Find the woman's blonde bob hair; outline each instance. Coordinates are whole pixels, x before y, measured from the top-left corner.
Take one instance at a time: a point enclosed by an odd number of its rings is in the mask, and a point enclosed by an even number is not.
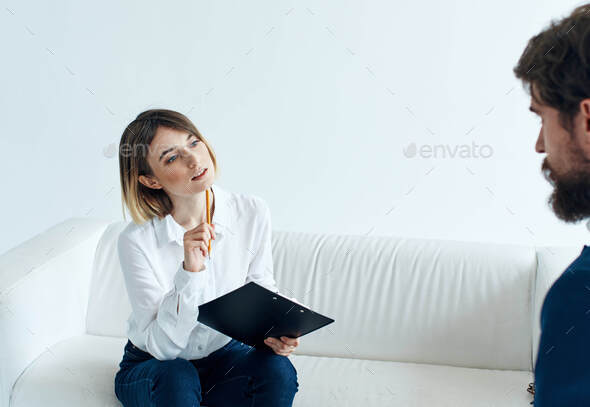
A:
[[[139,175],[154,176],[153,172],[147,161],[147,157],[151,142],[154,138],[159,126],[187,132],[195,136],[204,143],[208,150],[214,166],[216,179],[218,172],[216,157],[212,148],[193,123],[184,115],[176,111],[164,109],[152,109],[140,113],[125,129],[120,140],[119,151],[119,162],[122,196],[123,216],[126,221],[125,208],[126,205],[135,224],[141,224],[157,216],[161,218],[169,214],[173,207],[172,202],[166,192],[162,189],[150,189],[139,182]]]

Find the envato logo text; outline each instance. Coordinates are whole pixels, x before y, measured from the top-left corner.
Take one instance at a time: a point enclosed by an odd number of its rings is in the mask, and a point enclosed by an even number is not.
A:
[[[413,158],[417,156],[421,158],[452,158],[459,158],[463,159],[468,158],[490,158],[494,152],[492,146],[487,144],[479,145],[474,142],[471,143],[471,145],[467,144],[454,145],[444,144],[437,144],[433,145],[429,144],[425,144],[418,146],[413,142],[403,149],[403,153],[406,158]]]

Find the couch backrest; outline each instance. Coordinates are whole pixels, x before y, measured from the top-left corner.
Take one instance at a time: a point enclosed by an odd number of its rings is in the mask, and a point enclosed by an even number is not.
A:
[[[531,366],[531,296],[536,265],[535,251],[532,247],[378,236],[313,235],[289,232],[276,235],[273,252],[275,268],[282,286],[290,288],[316,310],[335,319],[336,323],[314,334],[313,346],[304,348],[308,353],[343,357],[451,365],[482,368],[528,370]]]
[[[481,368],[527,370],[532,369],[534,316],[538,307],[532,302],[535,291],[537,260],[535,247],[477,243],[442,240],[412,239],[384,236],[324,235],[293,232],[273,231],[272,243],[275,278],[281,293],[294,297],[316,311],[335,319],[335,323],[303,337],[297,353],[312,355],[439,364]],[[87,329],[90,334],[126,337],[126,320],[131,312],[116,249],[116,239],[127,223],[115,222],[108,227],[99,243],[95,259],[88,308]],[[558,276],[558,269],[573,251],[555,252],[552,264],[546,266],[547,275]]]
[[[122,337],[127,337],[127,319],[131,312],[131,306],[128,297],[117,251],[117,240],[120,233],[126,226],[128,222],[121,221],[111,223],[106,229],[97,246],[93,265],[86,323],[87,334]]]

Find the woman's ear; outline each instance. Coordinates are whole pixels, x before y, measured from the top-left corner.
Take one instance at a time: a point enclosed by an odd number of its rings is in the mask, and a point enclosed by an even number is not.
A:
[[[139,182],[145,186],[151,189],[162,189],[162,188],[161,184],[151,176],[148,176],[140,175],[138,179]]]

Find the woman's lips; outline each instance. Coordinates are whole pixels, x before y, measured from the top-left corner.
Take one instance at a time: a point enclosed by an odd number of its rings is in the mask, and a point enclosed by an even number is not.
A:
[[[196,177],[194,177],[190,180],[194,181],[202,179],[203,176],[207,173],[208,169],[205,169],[200,176]]]

